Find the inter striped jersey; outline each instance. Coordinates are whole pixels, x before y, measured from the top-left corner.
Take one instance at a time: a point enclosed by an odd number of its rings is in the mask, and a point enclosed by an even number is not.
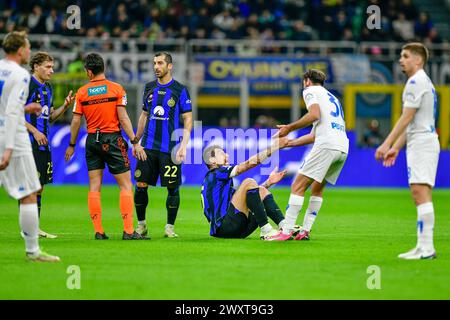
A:
[[[231,202],[232,197],[235,191],[233,187],[233,179],[229,176],[235,166],[221,166],[221,167],[211,170],[207,173],[204,179],[201,190],[201,197],[204,213],[210,225],[210,235],[215,235],[216,231],[221,225],[223,219]]]
[[[169,83],[163,85],[156,80],[150,82],[146,84],[143,96],[143,102],[142,109],[148,113],[147,121],[141,145],[147,149],[167,153],[171,153],[172,149],[179,141],[171,136],[174,131],[183,127],[181,114],[192,111],[190,97],[187,88],[176,80],[172,79]]]
[[[38,116],[35,114],[26,114],[26,120],[37,129],[41,133],[48,137],[50,128],[49,124],[50,120],[50,110],[53,106],[53,94],[51,85],[47,82],[43,83],[39,82],[33,75],[31,78],[28,96],[26,104],[33,103],[31,102],[39,103],[42,107],[42,113]],[[32,134],[30,134],[30,139],[33,145],[37,147],[41,150],[50,150],[50,143],[46,146],[38,146],[37,142]]]

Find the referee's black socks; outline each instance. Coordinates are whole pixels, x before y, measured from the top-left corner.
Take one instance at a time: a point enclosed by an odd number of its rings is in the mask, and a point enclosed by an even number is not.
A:
[[[175,187],[177,188],[167,188],[168,192],[167,201],[166,199],[167,219],[167,224],[174,225],[177,215],[180,203],[180,200],[179,187]]]
[[[266,212],[263,204],[260,197],[259,191],[259,187],[253,189],[249,189],[246,194],[246,202],[247,206],[249,209],[254,215],[259,227],[262,227],[268,223],[268,220]]]
[[[148,192],[147,194],[148,187],[140,187],[136,186],[135,190],[134,199],[135,205],[138,221],[144,221],[146,218],[146,210],[148,203]]]

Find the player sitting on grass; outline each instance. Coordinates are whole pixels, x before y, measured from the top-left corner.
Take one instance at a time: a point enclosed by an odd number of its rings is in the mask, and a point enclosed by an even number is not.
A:
[[[236,191],[233,187],[233,178],[255,167],[280,149],[285,147],[288,141],[286,137],[276,141],[274,145],[238,165],[229,165],[228,161],[229,157],[221,147],[216,145],[210,146],[205,149],[203,155],[203,160],[209,169],[202,184],[201,195],[204,213],[211,226],[210,231],[211,236],[222,238],[245,238],[254,232],[259,225],[261,230],[260,238],[264,240],[268,237],[279,233],[268,223],[268,216],[281,228],[284,222],[284,218],[280,210],[268,188],[277,183],[284,177],[286,171],[277,172],[277,167],[260,187],[254,179],[246,178]]]

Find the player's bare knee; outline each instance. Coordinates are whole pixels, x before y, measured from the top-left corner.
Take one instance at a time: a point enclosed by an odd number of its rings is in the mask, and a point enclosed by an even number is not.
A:
[[[246,189],[250,189],[257,188],[258,186],[257,182],[253,179],[251,178],[247,178],[242,182],[242,186]]]
[[[37,203],[37,194],[35,193],[33,193],[19,200],[20,204],[30,204]]]

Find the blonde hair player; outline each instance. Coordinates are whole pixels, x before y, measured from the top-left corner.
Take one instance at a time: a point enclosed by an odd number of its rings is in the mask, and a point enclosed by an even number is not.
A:
[[[382,161],[385,168],[394,165],[400,149],[406,144],[408,179],[413,199],[417,208],[417,244],[415,248],[397,257],[410,260],[421,259],[432,259],[437,257],[433,242],[434,216],[434,209],[432,199],[432,189],[435,183],[440,148],[435,126],[435,117],[437,105],[437,97],[435,89],[430,79],[425,72],[424,68],[429,56],[427,48],[422,43],[410,43],[403,46],[399,60],[402,70],[408,77],[403,93],[403,112],[393,129],[383,143],[376,151],[375,158]]]

